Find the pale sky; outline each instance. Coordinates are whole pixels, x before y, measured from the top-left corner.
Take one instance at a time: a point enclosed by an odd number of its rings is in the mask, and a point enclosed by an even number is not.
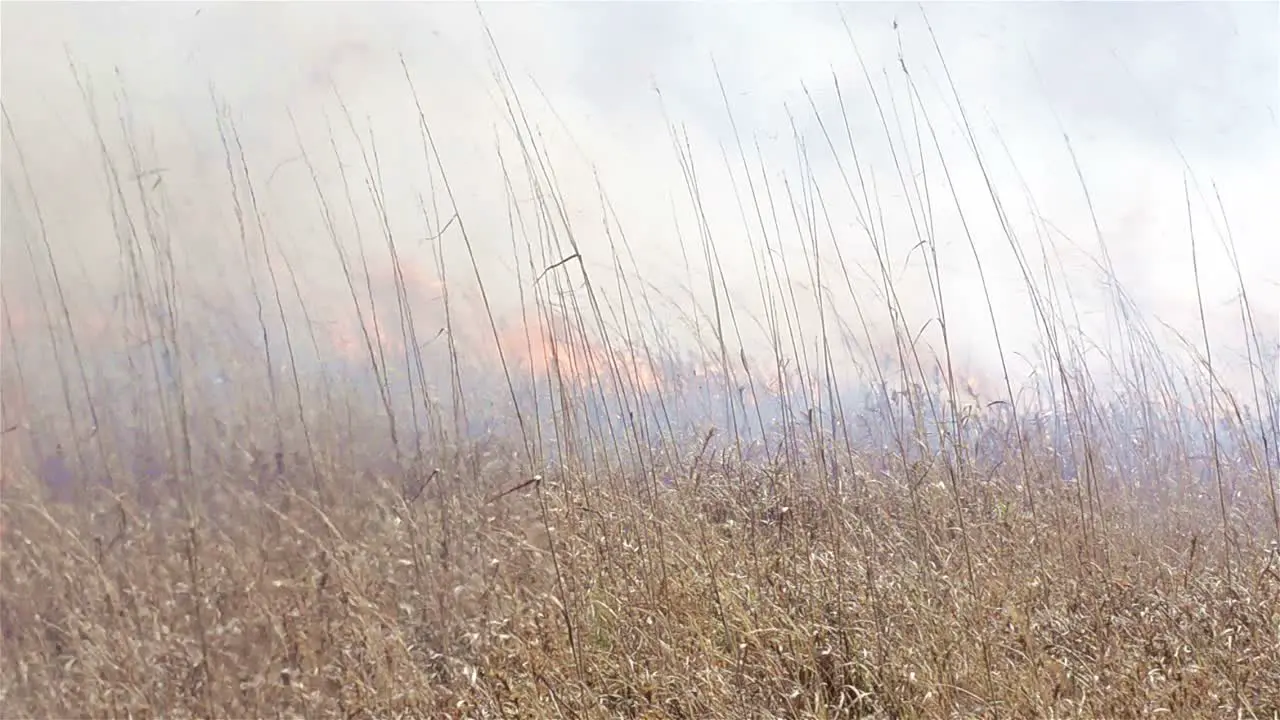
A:
[[[123,86],[144,170],[163,169],[170,232],[190,259],[184,282],[226,293],[240,281],[219,276],[243,267],[210,89],[231,109],[242,138],[269,231],[296,265],[313,314],[338,321],[345,295],[289,116],[290,112],[343,226],[351,224],[329,140],[332,132],[349,171],[366,243],[379,237],[357,148],[335,99],[336,87],[366,142],[372,128],[386,191],[387,217],[408,264],[423,279],[436,275],[418,199],[443,201],[439,175],[428,172],[399,56],[405,57],[495,302],[503,313],[515,313],[514,266],[498,147],[527,203],[529,193],[476,6],[468,3],[3,3],[3,101],[31,173],[59,265],[86,308],[102,307],[116,290],[118,257],[97,146],[67,58],[88,78],[112,153],[122,152],[119,93]],[[687,280],[675,228],[688,240],[695,294],[710,307],[696,224],[664,115],[689,134],[709,223],[737,306],[756,313],[760,305],[748,234],[761,241],[752,210],[745,227],[734,190],[749,204],[741,160],[716,78],[718,68],[759,190],[758,140],[784,232],[776,244],[795,262],[794,287],[810,287],[783,182],[802,192],[791,114],[836,233],[819,232],[820,253],[829,259],[837,244],[855,271],[860,299],[871,303],[877,278],[870,244],[839,170],[855,171],[843,124],[850,126],[866,182],[875,181],[889,256],[903,271],[898,289],[915,328],[933,315],[916,233],[886,136],[856,53],[860,54],[888,118],[899,160],[919,173],[918,125],[954,342],[962,360],[979,376],[999,370],[988,315],[969,244],[923,117],[911,120],[913,98],[899,62],[900,52],[935,131],[984,268],[1008,355],[1033,340],[1034,323],[1017,270],[967,140],[920,7],[910,3],[532,3],[484,4],[484,17],[550,158],[589,271],[604,290],[613,285],[596,170],[646,279],[664,289]],[[1183,183],[1188,168],[1210,332],[1228,349],[1239,346],[1238,283],[1222,249],[1223,223],[1212,188],[1219,189],[1262,331],[1280,337],[1280,215],[1275,188],[1280,186],[1280,71],[1277,3],[988,3],[932,3],[924,5],[996,189],[1025,252],[1040,257],[1029,191],[1055,246],[1054,283],[1070,283],[1087,330],[1103,333],[1096,233],[1063,134],[1070,136],[1119,280],[1145,312],[1199,338]],[[3,271],[6,299],[16,306],[31,289],[24,238],[32,227],[28,195],[6,130]],[[452,283],[469,282],[471,270],[457,232],[443,240]],[[854,320],[845,285],[826,269],[826,283],[849,323]],[[807,98],[836,137],[837,165]],[[424,289],[419,316],[430,319],[438,304]],[[765,347],[760,333],[744,326],[748,349]],[[384,249],[373,259],[375,277],[387,278]],[[838,75],[846,117],[832,87]]]

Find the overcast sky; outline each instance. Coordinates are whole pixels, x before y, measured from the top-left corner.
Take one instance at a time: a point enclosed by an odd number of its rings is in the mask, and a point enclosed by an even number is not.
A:
[[[1026,252],[1038,255],[1037,227],[1051,233],[1061,274],[1074,285],[1085,325],[1101,333],[1100,245],[1064,136],[1070,137],[1118,278],[1145,311],[1188,333],[1198,328],[1183,180],[1189,177],[1207,309],[1223,343],[1238,331],[1237,284],[1222,247],[1225,230],[1213,188],[1220,192],[1259,320],[1273,336],[1280,332],[1280,214],[1274,188],[1280,185],[1278,24],[1277,3],[951,3],[915,4],[561,3],[485,4],[482,12],[551,160],[589,269],[602,285],[611,265],[596,172],[633,247],[638,271],[661,288],[687,280],[675,229],[691,242],[698,236],[667,120],[686,131],[730,291],[746,311],[760,308],[756,276],[739,201],[749,202],[736,140],[715,71],[723,84],[757,184],[767,175],[785,227],[779,245],[801,258],[783,182],[802,192],[793,121],[835,230],[820,233],[820,254],[837,247],[863,269],[859,292],[870,302],[876,277],[871,246],[842,178],[855,170],[843,124],[848,124],[867,183],[875,182],[888,252],[905,270],[899,290],[916,326],[933,312],[910,209],[919,198],[904,193],[875,100],[884,105],[898,158],[927,183],[954,337],[966,363],[989,372],[998,360],[965,226],[979,251],[1010,352],[1033,338],[1034,326],[1016,266],[966,137],[938,52],[944,58],[1000,198]],[[241,135],[270,233],[297,267],[317,316],[341,315],[342,287],[290,115],[327,196],[346,212],[329,137],[339,143],[367,234],[377,234],[358,151],[336,99],[343,99],[359,132],[376,140],[391,226],[424,287],[435,274],[421,204],[441,203],[440,173],[428,173],[400,57],[410,71],[496,303],[514,313],[511,242],[498,147],[524,193],[528,192],[478,9],[469,3],[5,3],[3,7],[3,103],[30,171],[58,263],[91,309],[117,290],[117,249],[96,142],[70,67],[86,77],[112,153],[126,166],[118,111],[122,90],[144,170],[162,170],[172,235],[201,264],[188,266],[188,282],[226,288],[215,274],[234,271],[240,250],[212,97],[226,104]],[[7,302],[16,308],[32,287],[24,237],[31,237],[33,208],[6,129],[3,271]],[[471,275],[458,235],[444,236],[451,276]],[[912,117],[913,99],[928,115],[953,183],[947,182],[925,119]],[[701,301],[710,302],[696,246],[691,275]],[[837,139],[833,155],[813,110]],[[838,304],[849,294],[827,275]]]

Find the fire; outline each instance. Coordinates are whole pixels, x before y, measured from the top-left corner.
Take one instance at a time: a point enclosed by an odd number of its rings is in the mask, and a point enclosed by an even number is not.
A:
[[[585,387],[598,378],[607,378],[615,365],[625,384],[644,390],[658,389],[658,376],[642,355],[581,338],[569,339],[556,319],[530,320],[531,327],[526,329],[523,318],[537,315],[517,308],[498,321],[497,340],[473,301],[455,292],[451,298],[453,346],[463,362],[478,363],[499,372],[504,358],[513,374],[529,376],[530,372],[542,382],[559,380],[569,385]],[[423,258],[402,255],[399,265],[406,296],[422,341],[434,336],[436,329],[445,327],[444,302],[445,289],[439,281],[432,264]],[[388,353],[402,352],[405,345],[399,317],[399,303],[384,301],[378,307],[377,340]],[[361,356],[364,342],[356,333],[359,329],[348,324],[336,326],[332,331],[330,341],[339,356],[348,360]],[[371,273],[375,288],[395,288],[394,268],[384,267]]]
[[[328,326],[328,338],[330,345],[340,360],[351,363],[356,363],[361,360],[364,350],[364,344],[355,323],[348,319],[331,322]]]
[[[579,338],[572,340],[555,338],[547,327],[526,329],[522,324],[512,324],[499,331],[499,340],[504,356],[515,363],[523,372],[531,372],[549,381],[558,379],[568,385],[583,387],[601,379],[609,386],[609,377],[615,366],[624,386],[646,391],[659,389],[659,378],[642,353],[621,349]]]

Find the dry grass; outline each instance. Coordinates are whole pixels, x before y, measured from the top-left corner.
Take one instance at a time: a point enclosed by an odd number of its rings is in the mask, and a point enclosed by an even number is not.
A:
[[[904,487],[869,482],[854,501],[745,494],[718,470],[648,503],[597,488],[586,496],[551,481],[487,504],[488,487],[510,480],[496,465],[467,480],[450,467],[408,507],[373,483],[343,482],[337,470],[325,480],[345,501],[324,514],[302,495],[221,490],[207,501],[218,514],[193,526],[122,503],[102,505],[97,519],[37,502],[22,488],[9,487],[4,501],[4,704],[10,717],[974,717],[1140,717],[1273,717],[1280,712],[1280,564],[1261,547],[1246,550],[1230,578],[1212,544],[1168,523],[1117,524],[1104,543],[1089,545],[1050,520],[1035,528],[1014,491],[997,487],[970,509],[968,530],[978,593],[969,590],[949,493],[923,490],[916,523]],[[1043,499],[1044,516],[1070,515],[1075,499],[1062,492]],[[1183,526],[1203,527],[1214,519],[1186,511]]]
[[[129,329],[156,342],[134,353],[130,373],[109,384],[75,343],[63,288],[53,278],[44,285],[46,346],[28,337],[5,358],[6,392],[45,398],[4,441],[0,609],[3,649],[0,707],[5,717],[608,718],[1280,717],[1280,555],[1275,501],[1277,393],[1267,369],[1251,364],[1254,398],[1231,397],[1199,342],[1184,340],[1190,364],[1164,349],[1118,289],[1108,310],[1129,330],[1113,364],[1117,394],[1105,402],[1084,361],[1089,342],[1070,322],[1050,253],[1008,231],[1040,334],[1042,385],[1026,393],[1004,368],[1004,400],[1022,416],[964,409],[943,318],[947,296],[937,287],[928,317],[909,317],[898,299],[883,238],[872,237],[879,267],[854,280],[834,241],[809,234],[817,217],[780,227],[800,202],[764,185],[739,198],[760,219],[745,239],[703,235],[687,254],[702,257],[711,303],[680,318],[700,327],[708,410],[700,415],[676,368],[656,307],[658,291],[615,262],[615,276],[587,271],[574,241],[553,230],[512,237],[526,328],[541,339],[535,372],[485,366],[501,389],[465,387],[453,323],[466,322],[500,333],[487,301],[445,318],[448,349],[433,361],[418,350],[392,359],[369,350],[370,398],[300,369],[308,333],[279,334],[297,289],[260,223],[251,167],[230,121],[220,116],[231,200],[244,220],[235,250],[247,259],[260,329],[273,347],[215,348],[212,319],[176,316],[186,279],[169,253],[170,233],[120,237]],[[773,358],[749,366],[723,285],[717,242],[752,250]],[[550,171],[508,78],[504,81],[525,167],[548,227],[559,223]],[[883,347],[853,347],[854,286],[878,283],[876,302],[894,331]],[[31,452],[37,429],[75,459],[74,481],[55,498]],[[200,363],[219,353],[237,358],[239,397],[228,407],[203,396]],[[499,434],[467,441],[464,401],[481,393],[508,416]],[[370,318],[361,269],[341,251],[345,230],[327,227],[367,335]],[[410,348],[424,346],[403,287],[384,308]],[[170,223],[147,187],[126,189],[113,180],[122,210]],[[922,104],[922,122],[884,132],[907,155],[936,141]],[[52,243],[41,222],[26,242],[35,272],[51,274]],[[894,363],[839,381],[836,358],[893,357]],[[944,278],[932,237],[907,238],[934,283]],[[442,195],[451,194],[422,110],[424,157]],[[802,313],[790,275],[828,273],[809,279],[819,323]],[[129,468],[141,444],[162,448],[159,477]],[[463,223],[442,220],[423,234],[471,248]],[[695,208],[701,200],[685,141],[672,134]],[[1263,352],[1242,284],[1240,299],[1245,346]],[[825,190],[824,203],[867,201],[853,182]],[[159,347],[188,371],[174,382],[162,377]],[[427,377],[446,379],[452,398],[426,398]],[[879,388],[861,409],[848,404],[849,388]],[[33,357],[40,353],[51,381],[40,396]],[[913,167],[933,167],[942,160],[922,149]],[[636,359],[662,382],[647,390]],[[374,203],[382,188],[365,156]],[[132,446],[105,428],[136,430]],[[398,269],[395,241],[386,234],[386,255]],[[512,228],[530,226],[514,204]],[[21,146],[6,116],[6,142]],[[107,468],[110,482],[82,481]],[[773,233],[801,236],[786,248]],[[1046,445],[1046,423],[1063,431]]]

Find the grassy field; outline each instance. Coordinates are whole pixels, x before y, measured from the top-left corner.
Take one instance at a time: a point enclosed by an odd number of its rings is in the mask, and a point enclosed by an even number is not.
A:
[[[624,237],[586,262],[514,83],[500,78],[519,144],[505,147],[503,177],[538,189],[533,210],[510,204],[510,253],[521,312],[507,317],[492,307],[482,271],[431,134],[432,108],[405,70],[438,205],[420,233],[468,253],[433,280],[446,305],[438,318],[416,306],[393,232],[363,241],[393,272],[375,289],[365,254],[351,252],[341,213],[380,212],[386,196],[375,160],[351,156],[356,193],[316,200],[357,326],[354,359],[338,369],[264,218],[266,168],[246,157],[230,115],[219,117],[227,196],[205,201],[235,208],[239,232],[226,245],[244,258],[249,286],[200,307],[162,186],[138,182],[138,149],[84,160],[106,170],[108,202],[119,215],[119,337],[140,339],[112,358],[92,346],[53,248],[75,240],[49,236],[21,152],[24,131],[5,118],[6,213],[22,207],[28,230],[3,239],[42,282],[34,302],[5,295],[0,714],[5,717],[604,718],[1280,717],[1280,518],[1276,502],[1280,401],[1265,321],[1256,319],[1239,265],[1238,327],[1214,330],[1237,336],[1249,359],[1234,386],[1223,380],[1204,325],[1200,336],[1171,338],[1111,283],[1104,303],[1121,339],[1103,344],[1084,333],[1047,238],[1005,230],[1004,252],[1023,277],[1024,311],[1037,336],[1034,379],[1001,363],[995,389],[980,397],[952,356],[947,275],[926,221],[908,238],[887,238],[871,229],[819,231],[828,203],[871,208],[873,188],[838,137],[829,147],[848,184],[817,189],[803,164],[739,187],[745,231],[687,230],[680,242],[703,303],[671,298],[635,268]],[[749,251],[766,352],[748,355],[720,258]],[[881,112],[880,141],[909,153],[938,142],[929,117],[897,125]],[[685,136],[672,126],[672,145],[692,208],[704,197]],[[929,297],[903,299],[894,269],[911,247]],[[910,164],[952,193],[932,202],[961,202],[941,158],[923,151]],[[1194,257],[1209,244],[1235,258],[1232,243],[1194,225],[1175,243]],[[1002,213],[1010,198],[988,185],[976,213]],[[756,160],[742,142],[723,161],[748,177]],[[838,253],[856,244],[875,259],[856,271]],[[324,147],[302,152],[311,179],[329,159]],[[225,330],[224,309],[250,325],[240,336]],[[1002,341],[991,295],[978,301]],[[1201,296],[1199,275],[1186,278],[1187,295]],[[695,341],[672,340],[675,325]]]

